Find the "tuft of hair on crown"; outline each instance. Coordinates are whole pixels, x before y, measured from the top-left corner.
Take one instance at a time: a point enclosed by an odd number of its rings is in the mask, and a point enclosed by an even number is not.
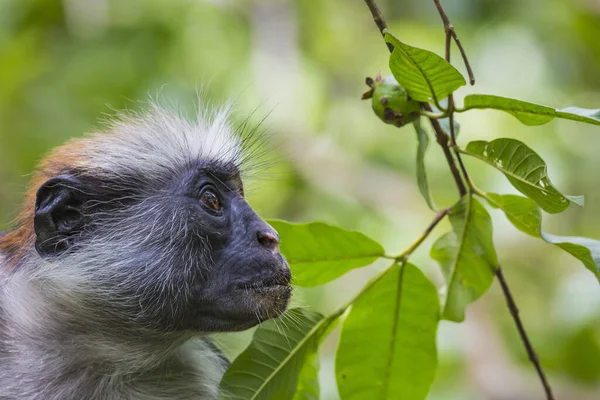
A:
[[[74,166],[88,170],[93,170],[101,175],[103,171],[117,171],[153,174],[160,169],[172,170],[183,165],[188,165],[198,160],[207,160],[231,163],[241,167],[243,159],[241,139],[229,121],[232,109],[230,104],[212,107],[208,106],[200,106],[194,119],[187,118],[181,110],[165,107],[153,101],[139,111],[119,112],[116,118],[108,121],[107,132],[93,133],[80,140],[82,151],[80,165]]]
[[[91,170],[101,175],[103,171],[141,172],[151,174],[161,169],[169,170],[201,160],[231,163],[246,177],[250,171],[265,168],[269,163],[264,161],[268,149],[264,143],[265,131],[261,129],[262,121],[256,124],[250,122],[251,115],[236,126],[232,125],[233,102],[214,105],[199,97],[196,114],[190,119],[179,107],[165,105],[155,100],[150,100],[137,111],[117,112],[116,118],[105,120],[106,132],[88,134],[82,139],[74,139],[82,148],[80,165],[74,166],[87,170]]]

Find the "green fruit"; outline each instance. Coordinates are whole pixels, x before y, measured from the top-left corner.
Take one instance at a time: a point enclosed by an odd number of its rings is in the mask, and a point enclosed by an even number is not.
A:
[[[379,73],[375,80],[367,77],[366,84],[372,88],[363,94],[363,99],[372,99],[372,107],[375,113],[383,122],[400,127],[414,121],[419,117],[421,106],[419,102],[411,100],[403,87],[401,87],[392,75],[382,79]]]

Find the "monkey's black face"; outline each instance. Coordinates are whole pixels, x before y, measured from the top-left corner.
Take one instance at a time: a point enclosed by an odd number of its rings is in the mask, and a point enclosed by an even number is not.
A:
[[[279,251],[279,238],[277,232],[257,215],[244,199],[241,180],[235,170],[228,171],[225,165],[217,168],[205,168],[190,172],[181,184],[185,189],[191,229],[197,239],[196,243],[188,243],[188,247],[209,245],[212,260],[202,276],[192,286],[192,292],[197,291],[198,298],[189,309],[190,315],[183,318],[181,328],[189,328],[205,331],[234,331],[246,329],[266,319],[277,316],[286,310],[291,294],[289,266]]]
[[[122,182],[99,182],[73,173],[53,178],[39,189],[36,207],[35,227],[37,238],[36,249],[46,259],[70,258],[93,276],[98,290],[88,287],[87,292],[107,294],[96,307],[107,307],[110,315],[118,315],[132,325],[162,331],[186,331],[219,332],[244,330],[266,319],[280,315],[286,309],[291,295],[289,266],[278,249],[279,239],[277,233],[253,211],[244,199],[242,183],[236,167],[214,163],[209,165],[196,165],[174,178],[165,177],[141,193]],[[94,263],[87,259],[94,256],[98,252]]]

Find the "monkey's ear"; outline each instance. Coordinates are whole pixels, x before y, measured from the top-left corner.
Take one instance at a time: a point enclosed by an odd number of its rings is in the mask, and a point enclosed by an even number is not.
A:
[[[37,191],[34,221],[34,228],[36,236],[35,247],[39,254],[44,257],[62,253],[72,245],[76,234],[82,231],[84,223],[82,208],[85,198],[82,184],[78,178],[72,175],[59,175],[45,182]]]

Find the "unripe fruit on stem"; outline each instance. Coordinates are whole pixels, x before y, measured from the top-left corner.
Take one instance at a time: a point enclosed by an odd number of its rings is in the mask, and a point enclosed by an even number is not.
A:
[[[374,81],[371,77],[366,79],[366,83],[371,89],[362,94],[362,99],[372,99],[372,107],[375,113],[383,122],[400,127],[414,121],[419,118],[421,106],[419,102],[411,100],[403,87],[401,87],[392,75],[382,78],[379,73]]]

